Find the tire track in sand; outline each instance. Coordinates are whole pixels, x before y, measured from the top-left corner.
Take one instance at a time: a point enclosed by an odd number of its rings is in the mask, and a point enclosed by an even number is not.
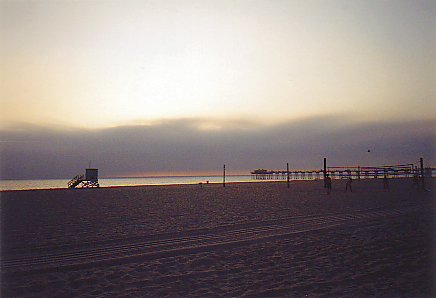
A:
[[[260,221],[252,222],[251,226],[240,227],[239,225],[228,225],[224,230],[207,232],[203,234],[187,234],[180,236],[137,242],[123,242],[107,244],[97,242],[94,247],[87,247],[70,250],[61,250],[46,254],[39,253],[35,254],[29,253],[2,259],[1,264],[2,273],[11,274],[16,273],[20,274],[42,272],[63,269],[80,269],[103,265],[115,265],[125,263],[201,252],[219,248],[232,247],[249,244],[270,239],[298,233],[314,231],[328,228],[359,220],[371,220],[402,215],[424,207],[415,205],[401,208],[385,210],[381,209],[358,211],[347,213],[319,216],[312,216],[293,218],[286,220],[280,220],[275,223],[270,221],[264,222]]]

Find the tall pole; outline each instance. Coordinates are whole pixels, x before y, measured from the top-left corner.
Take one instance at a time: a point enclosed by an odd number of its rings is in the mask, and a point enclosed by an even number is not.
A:
[[[424,170],[424,166],[423,159],[421,156],[420,161],[420,173],[422,184],[422,188],[425,189],[425,183]]]
[[[223,187],[225,187],[225,181],[226,171],[226,167],[224,163],[223,170]]]
[[[324,169],[323,173],[324,179],[324,188],[328,187],[327,186],[326,176],[327,174],[327,167],[326,158],[324,158]]]
[[[289,171],[289,163],[287,163],[287,188],[291,187],[290,186],[290,182]]]

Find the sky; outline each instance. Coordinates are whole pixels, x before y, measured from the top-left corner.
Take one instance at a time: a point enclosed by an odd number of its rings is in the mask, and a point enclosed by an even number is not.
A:
[[[435,124],[433,31],[432,16],[435,9],[432,1],[358,1],[321,0],[293,1],[224,0],[180,1],[16,1],[2,0],[0,4],[0,171],[0,179],[68,178],[83,170],[91,159],[104,176],[141,176],[164,174],[217,173],[226,162],[231,173],[244,173],[257,167],[278,168],[287,162],[297,168],[318,168],[324,156],[339,164],[409,163],[424,157],[428,164],[434,161],[434,132]],[[375,154],[366,154],[369,147]]]

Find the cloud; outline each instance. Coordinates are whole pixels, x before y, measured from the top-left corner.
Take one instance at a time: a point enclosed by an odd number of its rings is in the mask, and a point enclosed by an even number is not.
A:
[[[215,172],[220,173],[223,162],[230,173],[246,173],[255,168],[283,169],[288,161],[292,169],[304,168],[321,169],[323,157],[327,157],[329,165],[369,165],[417,162],[420,156],[428,163],[432,163],[433,156],[435,120],[428,120],[407,122],[377,123],[357,123],[346,117],[338,116],[331,116],[306,119],[274,125],[258,124],[254,121],[216,121],[209,119],[188,119],[170,120],[153,123],[147,125],[125,126],[96,130],[71,130],[31,126],[23,126],[1,130],[0,149],[0,179],[25,179],[68,178],[84,171],[91,159],[93,166],[98,167],[102,176],[126,176],[134,174],[181,173]]]

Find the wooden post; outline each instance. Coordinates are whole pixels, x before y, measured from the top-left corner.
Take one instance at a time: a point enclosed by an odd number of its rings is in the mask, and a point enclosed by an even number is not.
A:
[[[424,168],[423,159],[421,156],[420,161],[420,172],[422,187],[423,190],[425,190],[425,183]]]
[[[327,174],[327,167],[326,158],[324,158],[324,169],[323,173],[324,179],[324,188],[328,187],[327,186],[326,176]]]
[[[225,187],[225,181],[226,171],[226,167],[224,163],[223,170],[223,187]]]
[[[290,186],[290,182],[289,171],[289,163],[287,163],[287,188],[291,187]]]

